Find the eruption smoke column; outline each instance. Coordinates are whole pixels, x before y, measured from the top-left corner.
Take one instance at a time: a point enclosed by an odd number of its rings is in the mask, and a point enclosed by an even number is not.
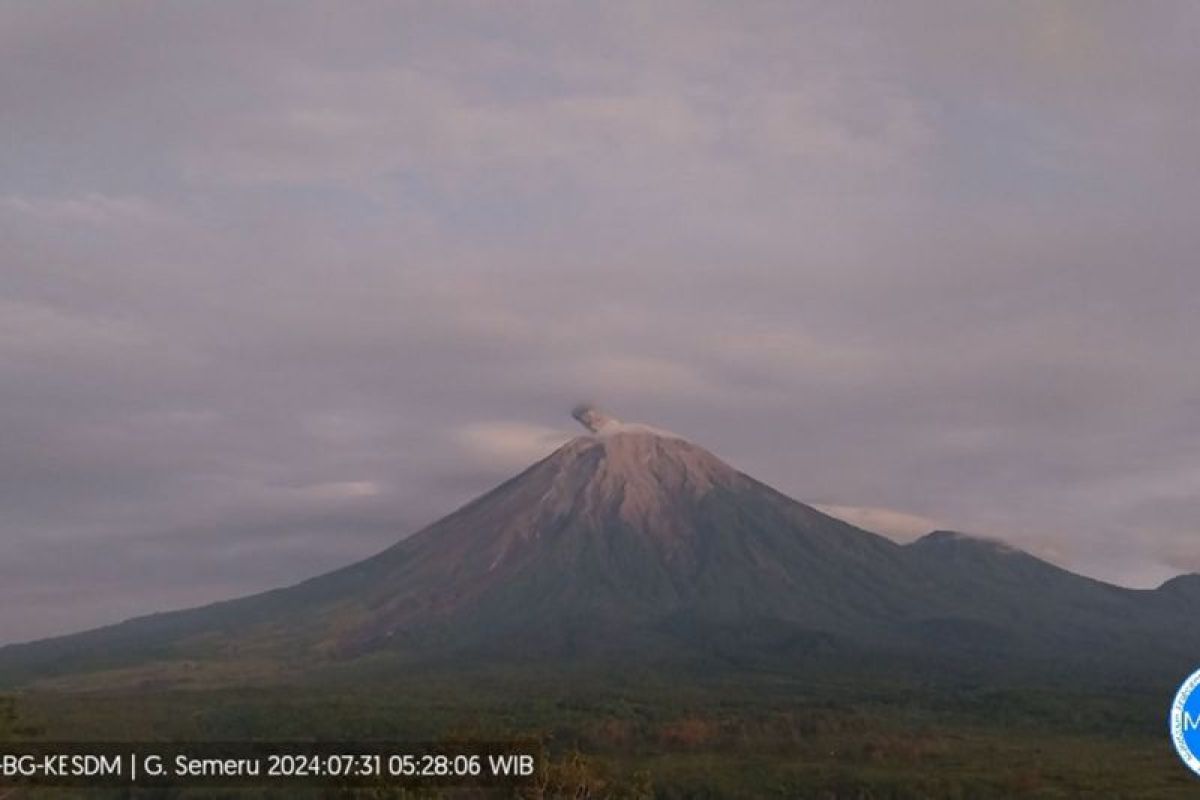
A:
[[[582,404],[575,407],[571,412],[572,416],[591,432],[598,433],[603,428],[610,425],[619,425],[620,421],[589,404]]]

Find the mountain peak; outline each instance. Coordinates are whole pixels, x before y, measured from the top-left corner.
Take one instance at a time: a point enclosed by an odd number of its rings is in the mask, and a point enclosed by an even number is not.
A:
[[[667,519],[669,506],[684,498],[699,498],[718,485],[730,486],[740,482],[740,474],[708,451],[676,435],[647,426],[627,423],[606,416],[589,418],[596,426],[591,435],[580,436],[565,445],[550,458],[555,467],[551,489],[542,500],[556,506],[574,506],[576,510],[596,512],[603,509],[644,530],[661,532],[673,527]]]
[[[921,548],[942,547],[985,549],[994,552],[1016,554],[1022,551],[1001,540],[988,537],[973,535],[957,531],[947,530],[935,530],[912,542],[910,546]]]
[[[1176,593],[1194,593],[1200,597],[1200,574],[1196,573],[1188,573],[1176,576],[1165,581],[1158,587],[1158,591],[1162,591]]]
[[[582,404],[574,408],[571,415],[591,432],[574,440],[561,450],[587,462],[591,472],[588,481],[623,495],[627,501],[638,496],[645,498],[650,492],[683,492],[693,495],[701,494],[716,484],[734,480],[738,473],[708,451],[671,432],[641,424],[624,422],[592,405]]]

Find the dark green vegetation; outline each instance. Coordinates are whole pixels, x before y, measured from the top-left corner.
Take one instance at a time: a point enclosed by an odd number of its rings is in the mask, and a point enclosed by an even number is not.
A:
[[[16,717],[15,706],[15,698],[0,696],[0,742],[8,740],[12,735]]]
[[[649,797],[1003,798],[1016,796],[1166,798],[1195,797],[1200,785],[1174,757],[1162,726],[1171,686],[1114,688],[1086,692],[1063,685],[948,684],[934,688],[904,681],[869,684],[857,679],[819,685],[781,675],[727,677],[626,672],[620,676],[580,673],[567,676],[526,671],[414,676],[365,688],[168,692],[134,696],[126,693],[28,694],[20,701],[21,723],[47,739],[248,738],[479,739],[537,736],[553,755],[553,765],[541,779],[548,796]]]
[[[578,438],[522,474],[378,556],[286,589],[188,611],[157,615],[74,636],[0,649],[0,686],[21,689],[22,726],[47,738],[390,739],[538,737],[556,757],[544,792],[552,796],[1006,797],[1017,796],[1188,797],[1199,787],[1174,760],[1163,724],[1173,687],[1200,662],[1200,576],[1182,576],[1153,591],[1127,590],[1076,575],[1000,543],[939,531],[906,547],[839,521],[777,493],[686,441],[624,426],[615,434]]]

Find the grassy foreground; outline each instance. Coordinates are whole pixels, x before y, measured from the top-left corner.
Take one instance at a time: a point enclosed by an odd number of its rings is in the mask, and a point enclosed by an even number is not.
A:
[[[301,686],[263,690],[31,692],[0,706],[0,735],[48,740],[114,740],[365,739],[405,741],[474,738],[488,740],[534,736],[543,741],[553,760],[536,787],[516,794],[520,797],[971,798],[1041,797],[1179,798],[1200,796],[1200,783],[1176,759],[1165,732],[1166,697],[1164,688],[1072,690],[1065,687],[1019,688],[980,684],[933,689],[912,685],[837,686],[765,675],[673,681],[666,675],[541,677],[495,674],[428,676],[374,686],[313,689]],[[26,790],[10,797],[277,797],[263,790],[209,791],[137,793]],[[315,790],[307,796],[413,797],[425,794]],[[441,796],[478,796],[444,791]]]

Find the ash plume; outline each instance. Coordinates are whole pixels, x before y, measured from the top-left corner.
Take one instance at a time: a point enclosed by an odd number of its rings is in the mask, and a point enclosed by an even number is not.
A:
[[[602,428],[609,425],[619,424],[619,420],[605,413],[591,404],[580,404],[571,410],[572,417],[578,421],[591,432],[596,433]]]

